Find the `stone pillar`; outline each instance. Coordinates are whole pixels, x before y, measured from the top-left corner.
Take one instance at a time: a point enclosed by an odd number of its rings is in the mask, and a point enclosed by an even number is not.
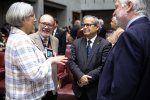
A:
[[[43,15],[44,11],[44,0],[36,0],[35,4],[33,4],[35,13],[36,20],[37,19],[35,27],[36,27],[37,30],[38,26],[38,20],[41,15]]]

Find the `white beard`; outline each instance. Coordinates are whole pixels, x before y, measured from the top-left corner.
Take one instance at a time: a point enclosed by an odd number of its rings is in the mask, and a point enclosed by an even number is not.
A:
[[[119,26],[124,29],[125,29],[127,21],[127,14],[123,8],[117,13],[119,14],[116,14],[116,18],[118,23],[118,27]]]

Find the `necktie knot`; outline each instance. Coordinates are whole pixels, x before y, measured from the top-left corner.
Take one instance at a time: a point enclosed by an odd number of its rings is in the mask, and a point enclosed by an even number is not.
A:
[[[91,40],[88,40],[88,45],[90,45],[92,43]]]

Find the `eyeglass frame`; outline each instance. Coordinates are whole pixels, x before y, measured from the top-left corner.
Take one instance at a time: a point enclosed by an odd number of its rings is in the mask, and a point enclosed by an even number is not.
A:
[[[96,24],[91,24],[85,23],[87,24],[83,23],[80,25],[83,27],[87,26],[85,27],[91,27],[92,25],[96,26]]]
[[[55,26],[50,24],[51,23],[42,22],[38,22],[41,24],[45,27],[46,26],[50,28],[53,28]]]

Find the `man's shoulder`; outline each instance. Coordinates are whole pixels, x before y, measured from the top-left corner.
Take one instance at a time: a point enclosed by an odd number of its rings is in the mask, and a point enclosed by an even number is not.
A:
[[[64,33],[65,31],[61,28],[58,27],[56,31],[60,33]]]
[[[96,39],[100,41],[107,42],[109,42],[107,40],[100,36],[96,36],[98,37]]]
[[[107,45],[111,45],[111,43],[105,39],[99,36],[97,38],[100,43],[100,44]]]
[[[75,44],[83,44],[81,43],[85,42],[86,38],[85,37],[81,37],[81,38],[76,39],[72,42]]]
[[[52,39],[52,40],[57,42],[58,41],[59,41],[57,37],[50,35],[50,39]]]
[[[38,32],[34,33],[33,33],[29,35],[31,38],[34,38],[38,36]]]

